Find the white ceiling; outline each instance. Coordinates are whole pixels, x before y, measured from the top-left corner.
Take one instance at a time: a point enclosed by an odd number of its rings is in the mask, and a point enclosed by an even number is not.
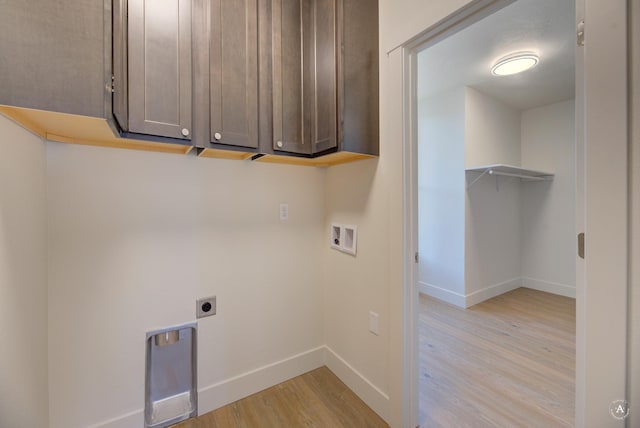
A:
[[[512,4],[419,53],[418,58],[418,96],[422,98],[462,86],[470,86],[519,110],[524,110],[573,98],[575,93],[575,0],[518,0]],[[511,76],[493,76],[490,72],[492,65],[499,59],[511,53],[520,51],[536,52],[540,59],[536,67],[520,74]]]

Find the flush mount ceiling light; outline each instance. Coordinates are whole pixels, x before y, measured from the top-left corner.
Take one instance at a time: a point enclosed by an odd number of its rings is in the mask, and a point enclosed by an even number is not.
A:
[[[503,76],[516,74],[527,70],[533,67],[538,63],[539,59],[535,53],[525,52],[521,53],[512,54],[499,60],[491,69],[491,73],[496,76]]]

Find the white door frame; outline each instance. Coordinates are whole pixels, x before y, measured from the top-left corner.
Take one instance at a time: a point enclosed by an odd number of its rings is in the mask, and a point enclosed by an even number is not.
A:
[[[631,238],[630,255],[631,264],[630,269],[629,320],[629,336],[628,375],[627,394],[630,408],[634,409],[629,416],[629,426],[640,426],[640,327],[640,274],[640,0],[631,0],[630,5],[630,28],[629,39],[631,43],[630,50],[632,59],[630,81],[630,92],[631,96],[630,111],[631,146],[630,161],[630,234]]]
[[[626,0],[576,0],[578,21],[586,18],[586,47],[578,50],[576,58],[577,79],[576,120],[578,145],[577,154],[584,154],[583,183],[584,197],[576,200],[579,227],[585,226],[588,263],[576,262],[577,274],[576,427],[622,427],[625,421],[618,421],[611,416],[608,406],[613,400],[625,399],[626,372],[628,229],[627,191],[628,179],[627,162],[628,152],[626,50]],[[416,427],[418,423],[418,367],[417,312],[418,302],[417,269],[414,257],[418,249],[417,144],[416,95],[416,56],[418,52],[479,20],[512,2],[514,0],[475,0],[402,45],[403,85],[403,334],[402,427]],[[612,64],[623,64],[613,73],[609,73]]]
[[[613,401],[626,399],[627,359],[628,243],[629,222],[628,199],[628,104],[627,36],[627,0],[577,0],[578,19],[585,19],[585,47],[578,50],[576,60],[582,67],[576,94],[578,135],[583,134],[582,147],[579,140],[577,153],[581,153],[578,166],[582,163],[584,185],[581,206],[576,206],[576,214],[584,216],[577,222],[583,224],[586,237],[585,262],[577,261],[578,278],[583,275],[582,287],[577,287],[576,324],[576,426],[593,427],[605,427],[624,426],[625,421],[614,419],[608,407]]]

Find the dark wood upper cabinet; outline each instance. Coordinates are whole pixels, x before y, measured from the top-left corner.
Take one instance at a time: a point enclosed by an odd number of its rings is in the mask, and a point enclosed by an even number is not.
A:
[[[258,0],[211,0],[210,51],[210,142],[258,149],[258,131],[259,123],[258,100]]]
[[[0,110],[46,137],[61,141],[186,153],[194,146],[204,156],[324,165],[378,155],[378,0],[57,0],[5,0],[0,24]],[[312,164],[305,161],[321,157],[325,159]],[[74,118],[56,113],[72,113]]]
[[[272,5],[273,75],[273,150],[278,151],[309,155],[329,150],[337,147],[337,104],[336,77],[337,17],[336,0],[273,0]]]
[[[102,118],[111,115],[111,92],[107,89],[111,82],[111,0],[89,0],[85,1],[71,0],[2,0],[0,4],[0,104],[4,105]]]
[[[192,124],[191,110],[192,106],[192,83],[191,76],[192,66],[191,45],[192,41],[191,20],[191,0],[128,0],[128,23],[127,27],[128,43],[128,128],[128,132],[180,139],[190,139]]]

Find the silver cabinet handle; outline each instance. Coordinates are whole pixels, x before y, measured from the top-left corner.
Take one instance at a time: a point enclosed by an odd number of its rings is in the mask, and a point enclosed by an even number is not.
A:
[[[277,141],[276,145],[278,148],[282,148],[283,146],[283,142],[281,141]]]
[[[190,132],[187,128],[183,128],[181,132],[184,137],[188,137],[190,133]]]
[[[217,140],[221,140],[222,136],[221,133],[216,132],[214,135],[214,139]]]

